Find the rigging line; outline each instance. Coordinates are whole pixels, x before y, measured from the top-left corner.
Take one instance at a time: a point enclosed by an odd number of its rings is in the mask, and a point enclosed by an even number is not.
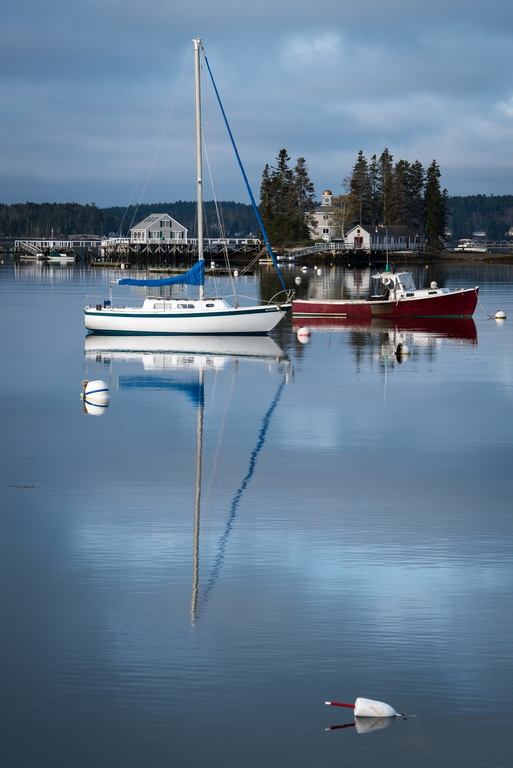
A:
[[[227,236],[222,209],[217,198],[216,191],[216,186],[214,183],[211,163],[206,134],[202,127],[202,137],[204,150],[208,171],[212,192],[218,228],[219,237],[225,240],[222,249],[226,266],[229,272],[229,280],[225,287],[230,285],[237,304],[238,302],[235,284],[231,268],[227,243]],[[206,86],[206,75],[203,68],[202,70],[204,77],[204,86],[203,91],[205,102],[205,112],[207,116],[207,122],[211,130],[212,122],[212,118],[210,106],[210,101],[208,97],[208,90]],[[214,272],[214,283],[217,292],[218,288],[218,282],[217,277]],[[215,170],[216,180],[219,176],[216,163]],[[212,133],[208,133],[209,138]],[[214,153],[214,163],[216,157]]]
[[[251,455],[247,473],[243,480],[232,501],[224,533],[221,535],[219,543],[219,550],[213,565],[211,575],[204,592],[202,603],[205,605],[218,578],[224,559],[226,549],[231,531],[233,527],[238,507],[243,494],[247,487],[254,473],[257,458],[265,442],[268,429],[272,415],[279,401],[286,382],[286,376],[285,376],[278,389],[273,401],[264,418],[256,446]]]
[[[205,61],[222,114],[240,168],[256,217],[264,238],[265,245],[277,271],[279,277],[284,291],[287,291],[285,283],[269,241],[266,230],[263,223],[257,206],[255,201],[243,166],[221,101],[205,51],[202,45],[202,49]]]
[[[160,141],[145,183],[134,211],[131,222],[130,229],[133,225],[134,221],[140,202],[145,190],[157,155],[159,150],[163,135],[169,121],[171,114],[184,73],[186,64],[192,48],[192,43],[188,48],[178,75],[161,118],[158,126],[135,185],[128,205],[125,210],[120,226],[120,231],[138,187],[153,150],[156,141],[159,134],[162,130]],[[167,118],[164,125],[163,123],[167,113]]]
[[[231,381],[226,399],[225,407],[223,412],[216,449],[212,461],[212,468],[208,485],[205,492],[207,509],[209,509],[208,524],[208,533],[210,533],[210,525],[212,518],[211,512],[212,510],[212,504],[211,491],[213,483],[215,488],[217,484],[217,471],[220,453],[222,448],[227,416],[232,396],[232,393],[238,368],[238,361],[235,357]]]
[[[212,189],[213,198],[220,234],[226,241],[226,232],[224,228],[224,221],[222,224],[219,210],[218,203],[215,191],[212,175],[209,155],[208,154],[206,145],[204,140],[204,147],[207,166]],[[226,286],[231,285],[233,293],[237,302],[238,302],[237,293],[229,259],[227,244],[225,243],[223,249],[225,253],[225,262],[229,271],[229,280],[226,284]],[[214,275],[215,284],[217,289],[217,277]]]

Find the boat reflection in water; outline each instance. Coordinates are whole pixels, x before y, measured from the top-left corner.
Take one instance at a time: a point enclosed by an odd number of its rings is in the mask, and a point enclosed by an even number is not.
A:
[[[355,717],[353,723],[336,726],[332,726],[326,729],[330,731],[350,728],[355,727],[358,734],[366,734],[387,728],[394,723],[397,718],[395,717],[379,717],[375,718],[369,717]]]
[[[430,356],[444,343],[463,345],[477,345],[478,338],[476,326],[472,318],[403,318],[397,319],[371,318],[364,320],[354,317],[335,319],[325,318],[309,318],[302,324],[296,323],[293,327],[298,333],[298,338],[301,343],[307,343],[314,332],[345,333],[350,334],[350,344],[355,348],[358,362],[364,353],[374,356],[378,348],[380,357],[389,360],[394,357],[398,363],[404,363],[408,358],[410,353],[416,354],[421,351]]]
[[[113,362],[142,362],[145,375],[118,375],[114,383],[118,389],[140,388],[178,391],[186,395],[197,409],[193,549],[193,574],[191,608],[191,620],[193,627],[199,617],[201,608],[205,607],[221,571],[228,543],[241,499],[253,476],[258,456],[264,445],[271,418],[288,380],[289,360],[270,336],[108,336],[88,335],[85,339],[85,351],[86,363],[111,364],[111,380]],[[248,469],[232,499],[210,572],[204,588],[200,591],[199,572],[200,503],[201,499],[203,444],[204,384],[205,373],[216,372],[231,362],[236,374],[240,358],[278,366],[278,388],[268,409],[264,415],[255,445],[249,457]],[[194,376],[183,377],[183,371],[194,371]],[[180,376],[170,375],[182,372]]]

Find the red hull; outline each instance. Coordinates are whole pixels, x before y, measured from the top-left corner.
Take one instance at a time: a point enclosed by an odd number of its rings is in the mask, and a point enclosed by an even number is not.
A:
[[[325,300],[295,300],[292,305],[293,315],[296,319],[321,317],[332,318],[354,317],[365,318],[471,318],[475,310],[478,297],[478,287],[470,289],[464,289],[434,296],[422,297],[403,298],[397,301]]]

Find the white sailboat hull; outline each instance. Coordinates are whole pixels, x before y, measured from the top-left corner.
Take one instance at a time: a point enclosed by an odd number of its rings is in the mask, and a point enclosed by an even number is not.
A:
[[[139,335],[237,335],[264,334],[273,330],[290,308],[290,304],[273,304],[264,306],[242,307],[195,311],[185,310],[159,311],[149,312],[144,306],[140,308],[126,308],[112,307],[102,308],[86,307],[84,311],[85,328],[94,333],[116,335],[132,334]]]

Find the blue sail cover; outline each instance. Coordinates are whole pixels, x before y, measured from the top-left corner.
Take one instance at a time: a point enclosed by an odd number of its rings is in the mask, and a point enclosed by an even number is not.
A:
[[[121,285],[146,286],[155,287],[182,284],[196,286],[200,286],[204,284],[204,260],[199,260],[189,271],[183,274],[172,277],[157,279],[146,279],[140,280],[127,278],[118,280],[116,284]]]

